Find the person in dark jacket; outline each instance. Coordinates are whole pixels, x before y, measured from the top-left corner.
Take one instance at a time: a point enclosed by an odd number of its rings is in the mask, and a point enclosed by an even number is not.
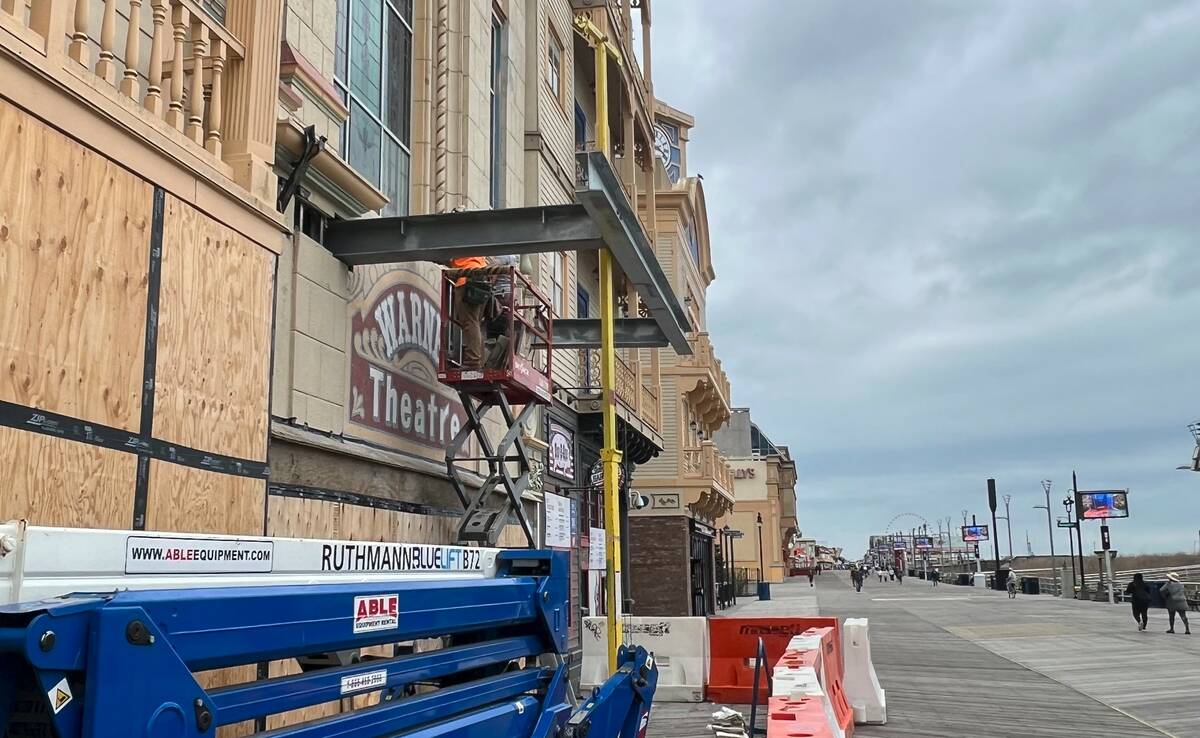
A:
[[[1145,631],[1148,624],[1148,611],[1151,599],[1150,593],[1141,572],[1135,573],[1133,581],[1129,583],[1125,589],[1125,594],[1129,596],[1132,607],[1132,613],[1135,621],[1138,625],[1139,631]]]
[[[1160,588],[1168,613],[1170,626],[1166,633],[1173,633],[1177,613],[1182,620],[1185,627],[1185,634],[1191,634],[1187,616],[1188,607],[1184,588],[1177,573],[1173,572],[1167,575],[1169,581]]]

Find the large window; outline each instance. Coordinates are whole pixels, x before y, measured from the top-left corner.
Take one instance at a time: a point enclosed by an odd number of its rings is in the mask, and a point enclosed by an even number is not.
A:
[[[383,211],[385,215],[400,215],[408,212],[412,30],[412,0],[338,0],[338,22],[335,57],[335,84],[350,112],[342,137],[342,154],[355,169],[388,196],[390,201]]]
[[[546,80],[550,88],[561,104],[563,98],[563,60],[565,56],[565,49],[561,40],[552,25],[548,29],[548,48]]]
[[[493,209],[501,207],[503,188],[503,168],[502,164],[503,148],[502,142],[503,132],[503,107],[504,103],[502,94],[504,27],[499,16],[493,15],[492,22],[491,51],[490,97],[490,204]]]

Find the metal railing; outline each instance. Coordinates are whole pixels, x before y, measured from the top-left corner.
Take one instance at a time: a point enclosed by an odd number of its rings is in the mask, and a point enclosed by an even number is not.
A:
[[[617,401],[657,431],[661,430],[661,411],[658,392],[647,383],[653,384],[653,376],[643,363],[628,360],[617,354],[616,359],[615,390]],[[591,394],[599,394],[601,390],[601,378],[600,351],[596,349],[580,349],[579,354],[579,386],[574,389]]]
[[[757,593],[757,585],[761,580],[759,568],[740,568],[734,567],[734,584],[737,597],[754,597]]]

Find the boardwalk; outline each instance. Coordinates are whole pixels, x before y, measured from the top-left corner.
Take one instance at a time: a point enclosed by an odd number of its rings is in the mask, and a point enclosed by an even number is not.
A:
[[[870,618],[876,672],[888,695],[888,726],[857,726],[859,738],[963,737],[1130,738],[1166,736],[1200,738],[1200,636],[1167,635],[1164,612],[1153,611],[1150,631],[1138,633],[1126,607],[1058,600],[1048,597],[1020,597],[1012,602],[1002,593],[944,585],[934,588],[919,580],[906,579],[904,584],[868,582],[862,593],[854,593],[843,574],[824,574],[813,591],[806,582],[779,586],[772,602],[749,601],[732,614],[777,615],[826,615]],[[649,734],[653,738],[708,738],[704,722],[714,705],[657,705]]]

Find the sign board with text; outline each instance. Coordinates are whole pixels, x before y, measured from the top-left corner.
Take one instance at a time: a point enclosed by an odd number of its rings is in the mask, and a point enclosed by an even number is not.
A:
[[[570,548],[572,542],[571,529],[571,519],[570,498],[547,492],[544,495],[544,506],[546,523],[545,528],[545,546],[552,548]]]
[[[606,535],[604,529],[591,527],[589,530],[589,547],[588,568],[592,570],[604,571],[606,567]]]

